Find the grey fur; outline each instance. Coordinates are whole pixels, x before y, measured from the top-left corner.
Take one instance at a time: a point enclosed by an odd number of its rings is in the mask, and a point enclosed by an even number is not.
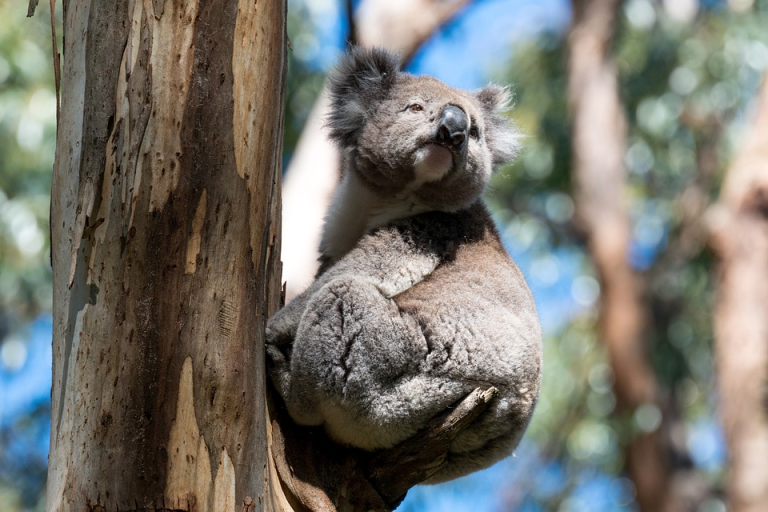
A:
[[[327,216],[322,245],[324,263],[313,285],[269,320],[267,334],[270,374],[294,421],[304,425],[322,425],[336,441],[368,450],[390,447],[415,434],[430,419],[479,386],[496,386],[500,391],[485,414],[453,441],[446,464],[428,483],[444,481],[484,468],[513,451],[528,424],[538,396],[541,366],[541,333],[534,302],[518,268],[506,254],[489,214],[480,199],[494,166],[509,160],[517,150],[517,135],[501,112],[510,103],[508,90],[492,85],[475,94],[453,89],[432,78],[400,74],[398,58],[384,50],[355,50],[345,58],[330,79],[332,110],[329,121],[332,137],[344,150],[344,178]],[[442,113],[447,105],[459,106],[478,135],[450,146],[438,141]]]

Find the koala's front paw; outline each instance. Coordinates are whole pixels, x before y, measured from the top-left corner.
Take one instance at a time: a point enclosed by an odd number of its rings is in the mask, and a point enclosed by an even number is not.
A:
[[[276,387],[280,395],[284,398],[287,396],[290,390],[290,383],[291,379],[290,372],[291,345],[281,347],[268,344],[266,349],[267,359],[267,366],[269,374],[274,386]]]
[[[268,371],[272,381],[280,394],[285,398],[290,390],[290,369],[294,338],[296,334],[300,317],[293,308],[289,306],[279,311],[268,320],[265,333],[266,337],[266,350]]]
[[[292,314],[293,311],[287,307],[280,310],[267,321],[266,330],[266,341],[268,345],[282,346],[291,344],[296,335],[300,318],[300,315]]]

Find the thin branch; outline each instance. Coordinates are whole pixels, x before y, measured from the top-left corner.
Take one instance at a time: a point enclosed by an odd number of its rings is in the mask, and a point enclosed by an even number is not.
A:
[[[57,126],[60,116],[60,83],[61,79],[60,62],[60,57],[58,50],[55,20],[55,10],[56,0],[50,0],[50,13],[52,40],[52,50],[55,78],[56,100],[56,112]],[[31,17],[34,16],[39,0],[30,0],[28,7],[27,17]]]
[[[346,6],[346,12],[348,23],[349,28],[347,38],[347,48],[353,47],[358,45],[358,41],[357,26],[354,14],[353,0],[346,0],[345,4]]]
[[[56,0],[50,0],[50,14],[52,37],[52,45],[53,59],[55,78],[56,100],[56,111],[57,127],[60,119],[60,105],[61,101],[60,94],[61,72],[60,67],[60,56],[58,51],[56,30],[55,21],[55,10]],[[31,0],[30,4],[30,8],[34,13],[34,9],[32,6],[32,2],[37,3],[37,0]]]

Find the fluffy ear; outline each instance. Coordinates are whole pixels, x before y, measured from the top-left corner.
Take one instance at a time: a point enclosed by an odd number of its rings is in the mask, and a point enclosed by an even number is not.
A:
[[[374,103],[385,98],[397,78],[400,65],[399,56],[386,50],[378,48],[369,49],[356,47],[349,52],[329,75],[328,82],[331,104],[331,110],[327,120],[331,138],[344,148],[355,144],[357,135],[364,123],[369,110]]]
[[[520,145],[520,135],[509,118],[504,115],[512,107],[513,97],[509,89],[495,84],[490,84],[474,94],[486,113],[486,141],[492,153],[494,167],[510,161],[517,155]]]

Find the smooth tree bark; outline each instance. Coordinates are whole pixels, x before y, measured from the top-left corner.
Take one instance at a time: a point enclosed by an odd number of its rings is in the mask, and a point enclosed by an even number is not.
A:
[[[59,122],[51,208],[52,257],[54,288],[53,388],[47,511],[88,510],[176,510],[217,511],[290,509],[282,494],[269,451],[263,341],[265,319],[278,308],[280,297],[280,170],[285,54],[285,2],[122,0],[103,2],[65,0],[61,116]]]
[[[653,407],[661,411],[658,401],[658,385],[649,360],[645,338],[644,324],[650,316],[643,301],[644,285],[627,260],[631,238],[631,227],[626,196],[626,172],[624,161],[626,138],[626,122],[618,91],[617,73],[610,54],[619,0],[573,0],[573,22],[568,38],[569,60],[568,101],[573,122],[572,133],[573,156],[572,176],[577,217],[598,275],[600,286],[598,333],[605,346],[614,377],[613,389],[617,400],[617,414],[631,414],[641,407]],[[651,432],[638,431],[625,450],[625,468],[636,489],[636,498],[642,512],[656,512],[673,509],[670,503],[670,471],[657,429]]]
[[[312,280],[319,266],[319,246],[324,216],[338,181],[340,160],[337,148],[329,140],[324,125],[328,107],[327,95],[324,90],[318,98],[308,118],[287,171],[283,192],[283,273],[286,284],[286,300],[290,300],[301,292]],[[404,62],[408,61],[427,38],[473,0],[364,0],[358,8],[353,25],[354,42],[363,46],[381,46],[401,53]]]
[[[768,510],[768,76],[763,83],[755,118],[744,145],[728,170],[721,191],[719,201],[708,211],[708,220],[711,227],[711,243],[719,260],[716,283],[717,299],[714,314],[715,340],[715,355],[719,393],[719,408],[727,443],[729,456],[727,490],[729,509],[734,512],[755,512]]]

